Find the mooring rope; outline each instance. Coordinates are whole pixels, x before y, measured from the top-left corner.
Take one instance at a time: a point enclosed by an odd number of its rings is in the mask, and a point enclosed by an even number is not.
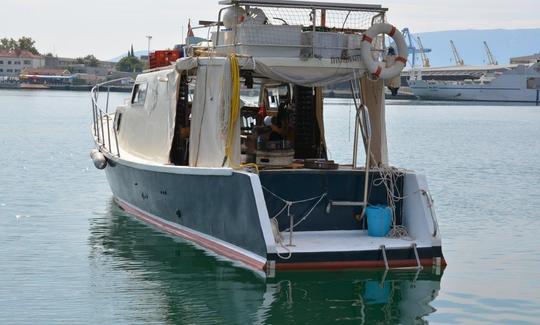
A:
[[[300,200],[295,201],[287,200],[280,196],[274,193],[267,188],[262,186],[263,190],[284,203],[283,207],[271,218],[271,221],[276,230],[274,233],[276,243],[286,250],[289,254],[286,256],[282,256],[278,251],[277,254],[281,259],[288,259],[292,256],[292,252],[283,242],[283,238],[279,230],[279,224],[277,218],[280,215],[287,209],[287,217],[291,218],[291,208],[293,205],[307,202],[316,201],[299,221],[289,226],[289,228],[285,229],[284,232],[288,231],[292,228],[293,229],[305,220],[306,220],[320,202],[327,196],[327,192],[324,193],[318,196]]]

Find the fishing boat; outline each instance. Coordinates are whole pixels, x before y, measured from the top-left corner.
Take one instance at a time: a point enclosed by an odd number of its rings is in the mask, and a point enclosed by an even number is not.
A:
[[[436,100],[467,101],[512,102],[524,102],[540,104],[540,62],[528,64],[512,64],[501,66],[498,65],[481,67],[473,66],[458,66],[450,68],[437,68],[425,69],[432,75],[438,71],[458,71],[462,73],[482,71],[478,78],[472,78],[461,80],[434,80],[423,75],[422,71],[417,71],[411,70],[408,84],[414,95],[421,99]]]
[[[387,9],[377,5],[349,4],[276,0],[226,0],[216,22],[206,22],[211,31],[212,39],[183,49],[187,55],[165,66],[147,71],[137,76],[130,98],[113,112],[108,111],[108,97],[99,96],[99,89],[107,89],[107,84],[98,85],[92,90],[93,117],[92,132],[96,147],[91,153],[95,167],[104,170],[116,203],[130,214],[170,234],[184,238],[195,245],[270,276],[283,270],[317,269],[371,268],[420,270],[425,266],[444,265],[440,234],[431,196],[424,175],[389,165],[385,123],[384,82],[399,75],[407,61],[407,46],[399,30],[386,22]],[[325,135],[323,86],[349,81],[356,111],[352,162],[340,165],[329,159]],[[253,104],[239,95],[242,89],[258,89],[258,99]],[[393,38],[397,48],[390,61],[385,46],[385,34]]]

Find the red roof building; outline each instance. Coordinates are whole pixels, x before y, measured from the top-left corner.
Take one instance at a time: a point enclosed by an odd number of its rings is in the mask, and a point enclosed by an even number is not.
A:
[[[31,51],[24,50],[14,51],[0,50],[0,57],[7,58],[30,58],[41,59],[42,57],[41,55],[37,55],[30,52]]]
[[[18,77],[22,70],[28,68],[39,68],[43,67],[45,61],[43,57],[24,50],[18,51],[12,51],[0,50],[0,76],[14,77]]]

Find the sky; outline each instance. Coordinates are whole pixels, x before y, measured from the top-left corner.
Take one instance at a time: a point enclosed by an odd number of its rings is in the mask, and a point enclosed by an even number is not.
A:
[[[187,24],[190,17],[195,23],[199,20],[216,20],[219,7],[218,0],[154,0],[150,1],[114,0],[0,0],[0,37],[17,38],[21,36],[28,36],[33,38],[39,51],[43,53],[51,52],[62,57],[77,57],[92,54],[102,60],[107,60],[118,56],[127,51],[133,43],[135,50],[147,50],[147,34],[152,36],[151,49],[167,49],[180,42],[187,30]],[[408,27],[413,33],[446,30],[479,29],[491,29],[540,28],[540,0],[453,0],[449,1],[425,0],[397,0],[371,1],[367,0],[360,3],[379,4],[389,8],[388,21],[399,28]],[[340,2],[359,3],[359,1],[343,0]],[[206,32],[199,30],[199,36],[205,36]]]

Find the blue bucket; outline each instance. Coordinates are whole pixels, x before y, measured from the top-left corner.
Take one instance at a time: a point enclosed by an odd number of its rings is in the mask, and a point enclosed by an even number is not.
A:
[[[384,237],[389,232],[392,219],[391,209],[389,207],[382,205],[371,205],[366,208],[367,221],[368,229],[368,235],[375,237]]]

